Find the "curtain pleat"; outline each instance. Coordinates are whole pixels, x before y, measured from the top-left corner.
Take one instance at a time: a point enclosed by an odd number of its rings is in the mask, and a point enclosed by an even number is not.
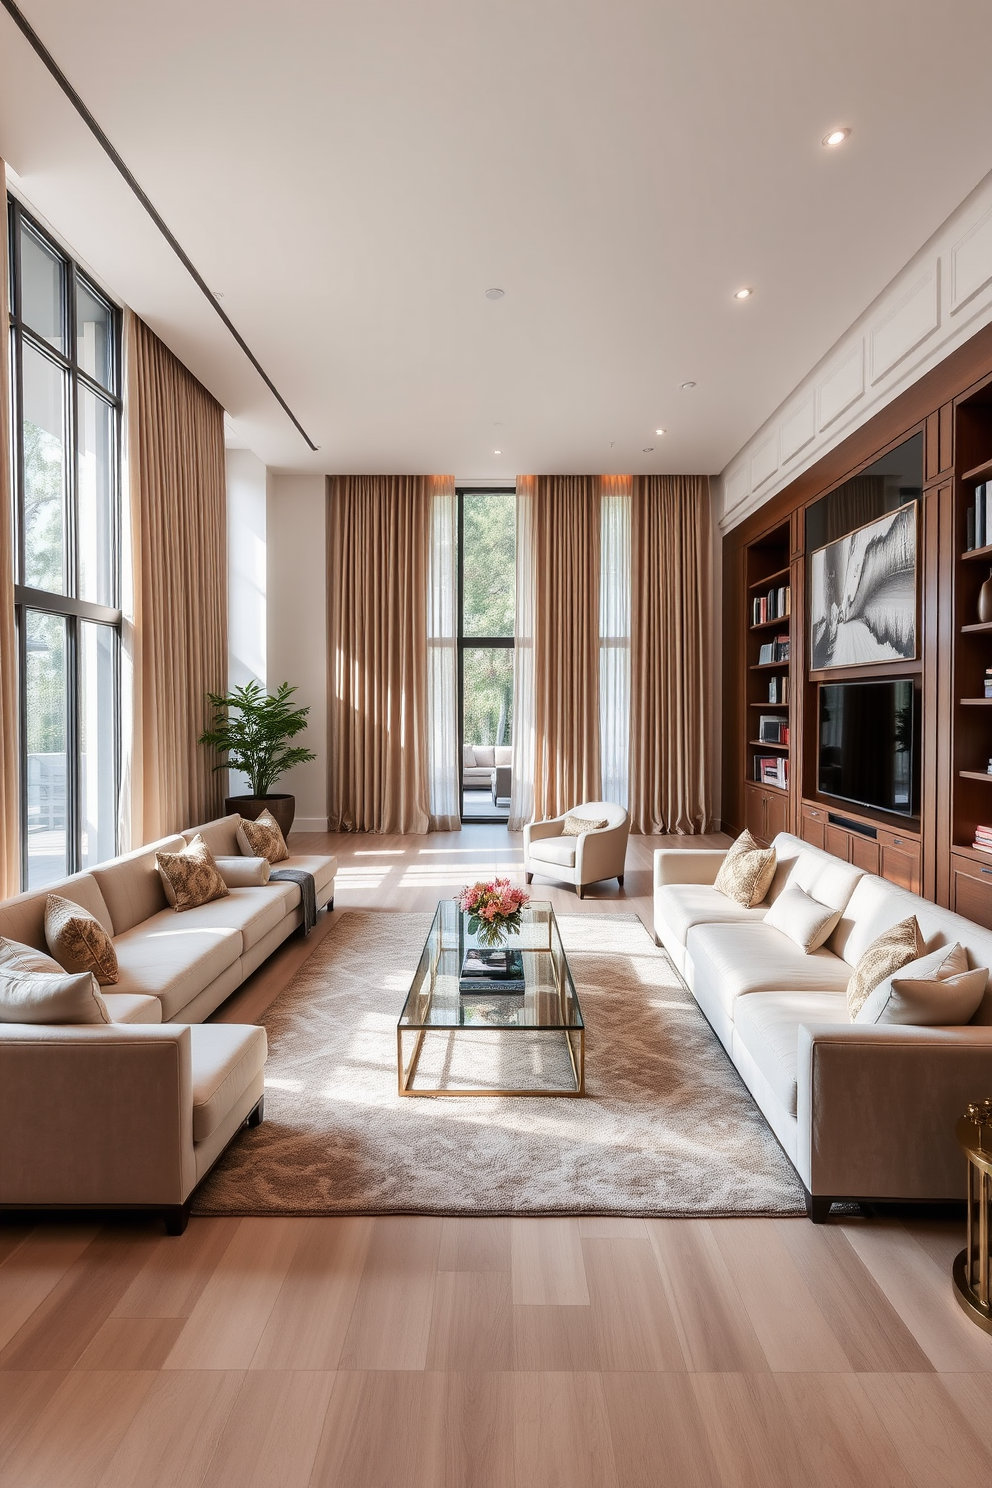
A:
[[[328,525],[329,651],[329,829],[424,834],[429,828],[427,633],[431,478],[418,476],[339,476],[332,479]]]
[[[631,615],[631,476],[603,476],[601,484],[600,637],[599,654],[601,775],[603,799],[627,808],[629,798]]]
[[[536,819],[558,815],[577,804],[600,798],[599,596],[600,588],[600,478],[596,476],[539,476],[532,479],[532,519],[534,594],[533,656],[535,761],[533,814]]]
[[[708,830],[711,823],[709,749],[711,692],[707,634],[710,552],[708,478],[694,476],[647,476],[634,478],[632,511],[631,708],[631,754],[630,811],[632,828],[635,832],[692,834]]]
[[[508,824],[509,831],[520,831],[533,817],[536,746],[535,733],[534,638],[535,580],[533,531],[536,478],[526,476],[516,479],[515,602],[513,670],[513,715],[511,769],[511,791]]]
[[[429,824],[431,831],[460,831],[460,786],[458,765],[457,644],[456,495],[454,477],[434,477],[430,502],[430,542],[428,592],[428,734]]]
[[[9,318],[8,310],[7,205],[4,162],[0,158],[0,203],[4,207],[0,248],[0,328],[4,340],[0,354],[0,899],[16,893],[20,890],[20,835],[17,676],[14,612],[14,556],[10,478],[10,431],[9,363],[7,342]]]
[[[129,843],[135,846],[220,814],[223,799],[223,772],[214,772],[215,757],[196,742],[211,717],[206,693],[227,691],[227,643],[226,485],[223,408],[136,315],[125,313],[127,456],[132,595],[124,610],[125,692],[131,700],[130,750],[123,777]]]

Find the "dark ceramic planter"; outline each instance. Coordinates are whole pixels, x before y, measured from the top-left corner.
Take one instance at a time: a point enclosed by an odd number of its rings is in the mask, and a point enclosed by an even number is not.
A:
[[[279,825],[284,837],[288,837],[295,815],[295,796],[288,794],[274,794],[262,797],[256,797],[248,795],[229,797],[225,799],[225,810],[227,814],[238,814],[248,820],[255,820],[267,809]]]

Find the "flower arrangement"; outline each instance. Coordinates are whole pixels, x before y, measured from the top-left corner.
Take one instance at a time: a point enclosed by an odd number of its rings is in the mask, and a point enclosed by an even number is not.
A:
[[[507,934],[519,932],[522,910],[529,901],[529,895],[524,889],[513,886],[509,879],[497,879],[487,882],[480,881],[463,889],[457,899],[461,910],[470,916],[468,926],[469,934],[477,934],[481,943],[491,947],[500,945]]]

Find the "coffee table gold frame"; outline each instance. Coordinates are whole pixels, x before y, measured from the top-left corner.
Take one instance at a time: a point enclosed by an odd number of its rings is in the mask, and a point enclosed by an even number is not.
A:
[[[570,1058],[575,1088],[571,1090],[532,1088],[504,1088],[452,1089],[436,1087],[413,1089],[426,1034],[430,1032],[449,1035],[499,1031],[512,1032],[512,1028],[500,1029],[484,1025],[440,1024],[433,1026],[404,1025],[401,1021],[397,1026],[398,1095],[432,1098],[485,1097],[535,1097],[580,1098],[585,1096],[585,1024],[574,1027],[566,1024],[566,988],[553,954],[551,964],[563,1022],[560,1028],[527,1028],[521,1031],[564,1033]],[[423,1016],[429,1012],[436,982],[438,965],[443,948],[443,937],[439,935],[437,951],[430,968],[430,990]],[[414,1048],[408,1064],[404,1058],[404,1034],[415,1035]]]
[[[954,1260],[953,1273],[956,1295],[961,1306],[976,1324],[992,1334],[992,1099],[969,1105],[968,1112],[956,1124],[956,1135],[967,1159],[968,1186],[967,1239],[966,1247]]]

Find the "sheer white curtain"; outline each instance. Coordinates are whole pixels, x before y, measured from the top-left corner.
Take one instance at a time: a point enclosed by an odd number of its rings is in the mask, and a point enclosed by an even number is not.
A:
[[[627,808],[629,804],[630,684],[631,670],[631,516],[632,478],[625,475],[602,478],[600,549],[600,639],[599,662],[600,692],[600,744],[603,799]]]
[[[433,478],[430,503],[430,539],[428,573],[428,759],[430,831],[460,830],[460,817],[456,663],[456,499],[454,477]]]
[[[532,477],[520,477],[516,484],[515,638],[513,684],[512,778],[508,830],[520,830],[532,819],[534,799],[535,742],[534,638],[535,581],[533,539],[534,481]]]

